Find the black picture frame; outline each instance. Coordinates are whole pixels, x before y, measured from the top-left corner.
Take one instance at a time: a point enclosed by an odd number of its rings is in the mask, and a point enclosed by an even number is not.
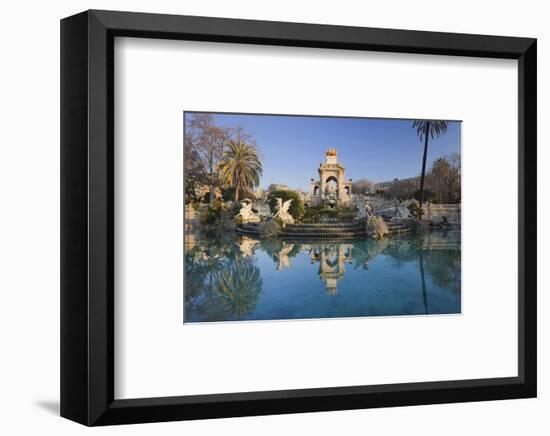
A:
[[[61,416],[89,426],[209,418],[383,407],[535,397],[537,390],[536,307],[537,277],[537,199],[536,150],[537,68],[536,39],[323,25],[92,10],[61,20]],[[518,61],[518,157],[519,161],[518,254],[518,377],[290,390],[151,398],[115,399],[114,389],[114,146],[114,41],[118,36],[285,46],[514,59]]]

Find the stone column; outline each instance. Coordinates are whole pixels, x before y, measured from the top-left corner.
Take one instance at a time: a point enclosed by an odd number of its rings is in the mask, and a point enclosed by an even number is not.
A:
[[[345,197],[344,180],[344,176],[342,171],[338,171],[338,206],[341,206],[341,204]]]

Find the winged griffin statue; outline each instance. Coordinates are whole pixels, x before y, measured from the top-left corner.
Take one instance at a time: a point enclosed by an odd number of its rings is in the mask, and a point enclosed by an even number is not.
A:
[[[294,220],[292,216],[288,211],[292,202],[292,198],[284,202],[281,198],[276,198],[277,202],[277,210],[273,217],[279,218],[286,224],[294,224]]]
[[[256,223],[260,222],[260,217],[253,212],[252,207],[252,202],[250,201],[245,201],[241,202],[241,208],[238,213],[236,217],[240,217],[243,223]]]

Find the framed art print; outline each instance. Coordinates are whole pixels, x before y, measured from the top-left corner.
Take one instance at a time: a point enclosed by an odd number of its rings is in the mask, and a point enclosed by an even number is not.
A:
[[[536,395],[536,43],[535,39],[89,10],[61,21],[61,416],[88,425],[101,425],[532,397]]]

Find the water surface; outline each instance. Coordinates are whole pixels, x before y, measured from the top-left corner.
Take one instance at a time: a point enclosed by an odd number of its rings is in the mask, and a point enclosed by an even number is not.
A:
[[[234,321],[406,315],[451,314],[461,312],[461,267],[460,230],[416,235],[392,236],[380,241],[362,240],[332,242],[312,241],[273,240],[261,241],[250,238],[230,235],[222,237],[206,236],[188,236],[186,240],[185,261],[185,297],[184,322]]]

